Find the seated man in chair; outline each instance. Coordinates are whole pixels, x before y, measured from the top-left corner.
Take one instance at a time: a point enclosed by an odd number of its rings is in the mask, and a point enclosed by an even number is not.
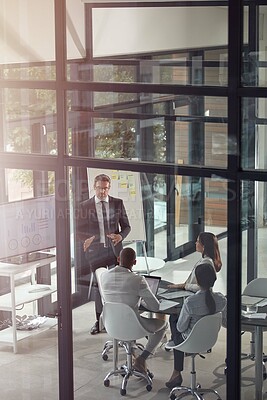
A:
[[[105,273],[101,277],[101,283],[104,300],[110,302],[122,303],[127,304],[134,309],[143,327],[150,332],[145,348],[141,355],[137,357],[134,364],[134,368],[140,372],[145,373],[147,369],[146,364],[146,360],[151,353],[152,355],[161,341],[165,333],[167,326],[167,322],[154,318],[146,318],[141,316],[138,309],[141,298],[145,302],[148,308],[154,311],[158,311],[159,307],[159,303],[157,299],[151,291],[144,277],[136,274],[131,271],[136,262],[136,252],[131,248],[125,248],[120,253],[119,258],[118,256],[119,265]]]

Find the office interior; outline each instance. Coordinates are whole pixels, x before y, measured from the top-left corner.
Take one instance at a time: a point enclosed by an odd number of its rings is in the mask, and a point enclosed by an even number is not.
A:
[[[102,380],[111,366],[101,359],[101,349],[108,335],[90,336],[89,329],[94,321],[93,302],[88,299],[90,272],[77,236],[76,217],[80,202],[88,198],[92,192],[88,178],[95,169],[112,174],[113,182],[121,181],[121,195],[126,187],[131,188],[127,195],[133,206],[131,212],[137,227],[144,226],[145,234],[126,244],[134,246],[138,255],[163,259],[165,264],[161,272],[167,277],[183,278],[196,261],[195,242],[199,231],[211,231],[217,235],[223,256],[223,268],[218,277],[217,288],[228,296],[228,328],[221,330],[218,344],[209,355],[209,368],[200,359],[199,369],[206,386],[219,384],[224,400],[253,399],[255,387],[253,362],[248,363],[248,370],[241,359],[244,343],[249,348],[249,335],[241,335],[241,294],[247,283],[256,277],[266,277],[266,224],[267,218],[266,187],[266,84],[267,0],[193,1],[144,1],[30,0],[1,0],[1,34],[0,75],[1,99],[0,169],[1,179],[0,200],[1,226],[0,301],[1,322],[0,341],[2,392],[8,398],[42,398],[71,400],[109,396],[119,398],[118,380],[109,388],[104,388]],[[153,389],[148,393],[137,382],[128,395],[140,398],[167,399],[169,394],[164,385],[172,366],[172,354],[160,348],[153,359],[149,360],[156,373]],[[14,333],[14,318],[20,320],[24,316],[44,316],[52,323],[46,331],[46,322],[36,329]],[[51,292],[30,297],[28,287],[36,284],[49,285]],[[29,253],[46,250],[52,257],[39,262],[27,257]],[[1,296],[9,294],[12,281],[15,285],[11,297],[14,307],[1,302]],[[54,198],[54,209],[42,204],[49,195]],[[48,233],[45,239],[35,236],[35,230],[41,228]],[[23,298],[16,304],[16,294],[19,289]],[[222,370],[227,355],[227,374]],[[17,341],[18,333],[26,338]],[[131,187],[133,176],[138,178]],[[36,205],[28,205],[33,198]]]

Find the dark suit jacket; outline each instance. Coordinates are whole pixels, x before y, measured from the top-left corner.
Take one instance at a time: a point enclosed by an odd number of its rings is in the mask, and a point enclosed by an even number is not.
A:
[[[100,237],[99,226],[95,204],[95,199],[93,197],[81,203],[78,216],[77,223],[77,231],[79,239],[83,241],[92,236],[96,236],[95,237],[94,241],[90,247],[94,247],[96,245],[100,243]],[[115,233],[121,235],[123,240],[127,237],[131,229],[124,205],[121,199],[109,196],[109,219],[110,233]],[[113,250],[116,257],[117,257],[122,249],[122,241],[115,246],[113,246]]]

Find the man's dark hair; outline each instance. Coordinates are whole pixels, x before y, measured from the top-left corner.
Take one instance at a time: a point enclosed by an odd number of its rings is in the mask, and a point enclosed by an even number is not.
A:
[[[94,186],[95,186],[97,182],[101,181],[102,182],[108,182],[110,186],[111,184],[111,180],[109,176],[105,174],[101,174],[97,175],[94,179]]]
[[[136,258],[136,254],[134,250],[132,248],[128,247],[121,250],[120,255],[120,265],[126,267],[126,268],[130,268],[134,265]]]

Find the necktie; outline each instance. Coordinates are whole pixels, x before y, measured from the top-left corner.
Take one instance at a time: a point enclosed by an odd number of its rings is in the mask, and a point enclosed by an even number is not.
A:
[[[105,241],[105,245],[108,246],[108,239],[106,235],[109,233],[109,226],[107,217],[106,208],[104,203],[106,202],[102,201],[101,200],[102,206],[102,211],[104,227]]]

